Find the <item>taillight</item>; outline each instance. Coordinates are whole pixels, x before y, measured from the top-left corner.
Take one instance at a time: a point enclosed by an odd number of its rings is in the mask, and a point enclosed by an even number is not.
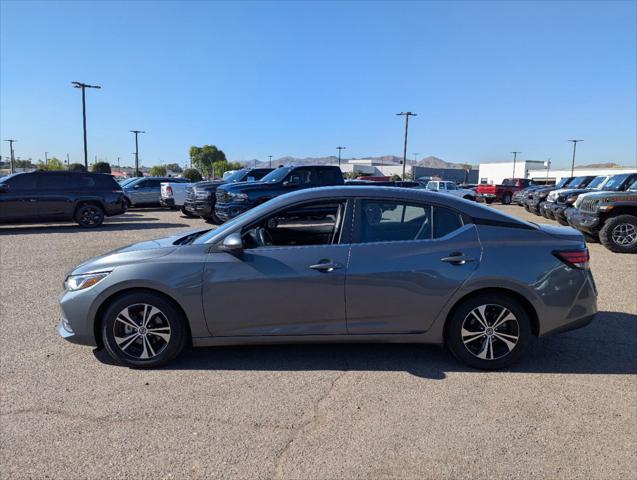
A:
[[[554,251],[553,254],[559,259],[569,266],[581,269],[589,269],[589,262],[590,258],[588,249],[586,247],[585,249],[575,250],[558,251]]]
[[[171,186],[166,186],[166,193],[170,196],[174,195],[173,194],[173,190]]]

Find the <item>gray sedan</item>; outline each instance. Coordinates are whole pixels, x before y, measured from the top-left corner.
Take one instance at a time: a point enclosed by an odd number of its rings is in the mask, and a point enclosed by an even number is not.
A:
[[[423,190],[381,187],[341,186],[305,190],[287,194],[262,204],[214,230],[206,230],[135,244],[87,261],[68,274],[60,301],[63,316],[57,331],[69,341],[104,348],[120,364],[137,367],[156,367],[172,360],[188,345],[201,346],[306,342],[396,342],[445,344],[458,359],[473,367],[485,369],[503,368],[518,360],[535,337],[588,325],[597,311],[595,286],[588,264],[588,253],[582,235],[571,228],[531,224],[470,201]]]

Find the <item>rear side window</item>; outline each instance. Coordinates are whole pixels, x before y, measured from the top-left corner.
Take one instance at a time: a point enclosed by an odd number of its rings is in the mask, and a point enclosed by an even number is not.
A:
[[[317,175],[318,179],[317,181],[318,185],[336,185],[342,181],[342,174],[339,170],[335,169],[317,169]]]
[[[72,185],[68,175],[60,174],[41,174],[39,179],[39,183],[38,187],[43,189],[56,190],[65,190],[69,189]]]
[[[449,209],[443,207],[435,206],[433,215],[433,238],[440,238],[462,227],[463,223],[459,214]]]
[[[5,181],[4,183],[8,185],[11,191],[15,191],[32,190],[36,188],[36,175],[32,174],[20,174]]]
[[[416,240],[421,239],[430,239],[432,231],[431,220],[431,207],[427,205],[379,200],[362,200],[359,221],[359,243]]]
[[[121,188],[117,182],[116,182],[112,176],[105,174],[98,174],[92,176],[94,179],[96,187],[101,190],[106,190],[119,189]]]

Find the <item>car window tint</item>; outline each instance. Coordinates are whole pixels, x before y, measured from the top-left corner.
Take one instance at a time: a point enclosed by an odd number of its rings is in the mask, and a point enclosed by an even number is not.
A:
[[[435,206],[433,216],[433,237],[438,238],[442,237],[462,227],[463,225],[460,215],[449,209],[442,207]]]
[[[95,184],[97,188],[107,190],[112,189],[116,189],[120,188],[119,186],[113,177],[107,174],[97,174],[92,176],[94,180]]]
[[[342,174],[339,170],[335,169],[318,169],[317,175],[318,177],[318,185],[335,185],[340,180],[339,177],[340,176],[342,180]]]
[[[10,190],[15,191],[26,190],[30,190],[35,189],[36,185],[36,175],[32,174],[20,174],[22,175],[17,175],[6,182],[9,186]]]
[[[69,177],[71,175],[55,174],[41,174],[39,180],[38,187],[42,189],[62,190],[71,188],[75,186],[73,181]]]
[[[250,172],[250,176],[254,177],[254,180],[257,181],[261,179],[266,175],[268,174],[270,170],[268,169],[255,169]]]
[[[331,200],[326,202],[316,202],[302,206],[291,207],[268,217],[257,224],[249,227],[243,234],[245,248],[257,248],[279,246],[301,246],[324,245],[339,242],[338,228],[344,211],[345,203]]]
[[[299,184],[302,185],[312,184],[312,168],[299,168],[294,170],[288,175],[288,180],[292,180],[294,178],[299,178]]]
[[[360,225],[359,234],[361,243],[427,239],[431,239],[431,207],[427,205],[379,200],[362,200],[359,221]]]
[[[145,188],[156,188],[154,189],[160,188],[161,180],[147,180],[146,183]]]

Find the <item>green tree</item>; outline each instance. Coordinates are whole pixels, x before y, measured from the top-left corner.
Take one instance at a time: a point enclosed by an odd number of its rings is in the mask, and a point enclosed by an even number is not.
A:
[[[224,152],[213,145],[205,145],[202,147],[191,146],[189,153],[193,165],[208,178],[221,168],[223,167],[220,164],[228,163]]]
[[[83,164],[77,163],[72,163],[68,165],[68,170],[73,171],[86,171],[86,170]]]
[[[171,171],[177,173],[182,173],[183,170],[182,169],[177,163],[169,163],[171,164],[166,164],[165,166],[168,171]]]
[[[150,171],[150,175],[156,177],[162,177],[166,176],[167,172],[167,170],[166,166],[162,165],[156,165],[151,167]]]
[[[27,169],[33,167],[31,160],[27,160],[17,159],[15,161],[14,159],[14,164],[15,168],[23,168]],[[10,159],[9,162],[10,164]]]
[[[182,177],[187,179],[191,181],[192,182],[198,182],[202,180],[202,176],[200,172],[198,170],[194,169],[187,169],[182,172]]]
[[[37,168],[41,170],[48,170],[52,171],[59,170],[64,170],[64,166],[62,161],[56,157],[52,157],[48,159],[48,163],[45,163],[40,160],[37,165]]]
[[[109,163],[107,162],[100,161],[95,163],[92,166],[92,171],[96,173],[105,173],[110,174],[111,172],[111,167]]]

